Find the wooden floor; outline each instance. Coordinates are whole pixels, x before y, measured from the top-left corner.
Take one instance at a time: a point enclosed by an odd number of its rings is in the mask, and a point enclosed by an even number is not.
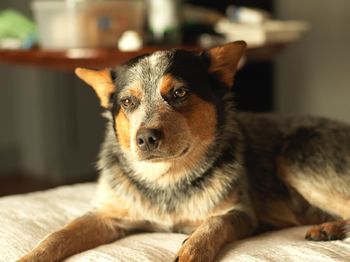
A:
[[[16,174],[12,174],[10,175],[0,176],[0,196],[2,196],[14,194],[26,193],[34,191],[43,190],[51,188],[55,186],[49,182],[31,178],[21,175]]]

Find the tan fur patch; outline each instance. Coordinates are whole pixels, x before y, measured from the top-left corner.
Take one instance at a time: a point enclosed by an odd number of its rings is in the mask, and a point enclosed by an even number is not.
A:
[[[295,214],[291,208],[292,204],[288,200],[282,201],[284,200],[274,200],[270,199],[265,201],[259,201],[259,205],[256,209],[256,213],[259,221],[263,224],[269,225],[278,228],[283,228],[300,225],[300,223]]]
[[[209,72],[214,73],[218,79],[229,87],[231,87],[233,83],[235,73],[239,63],[240,59],[243,55],[246,48],[246,43],[242,41],[236,41],[238,42],[229,43],[225,45],[214,47],[208,50],[211,61]]]
[[[176,86],[177,86],[182,83],[177,80],[170,74],[167,74],[162,77],[160,84],[160,91],[161,95],[165,96],[165,95],[169,93],[170,90]]]
[[[343,195],[339,193],[334,191],[331,186],[325,185],[329,181],[320,181],[316,182],[312,181],[301,181],[297,179],[292,179],[289,180],[293,186],[298,190],[298,192],[302,194],[304,198],[308,200],[311,204],[321,208],[331,213],[338,215],[344,219],[350,217],[350,212],[349,208],[350,204],[350,199]]]
[[[112,93],[116,91],[116,87],[111,78],[110,71],[110,69],[96,70],[92,70],[81,68],[77,68],[75,71],[76,75],[85,82],[93,88],[100,100],[101,107],[108,108],[109,104],[109,100]]]
[[[103,212],[91,212],[74,220],[62,229],[49,235],[40,242],[37,247],[24,257],[18,261],[61,261],[71,255],[93,248],[102,244],[105,244],[119,238],[124,237],[127,232],[123,229],[118,227],[113,218]]]
[[[233,190],[231,193],[212,210],[211,213],[212,216],[217,215],[222,215],[228,212],[240,202],[238,195],[239,195],[239,190]],[[217,192],[220,192],[221,189],[218,185],[217,188]]]
[[[118,138],[121,145],[126,149],[130,149],[130,124],[128,119],[126,116],[124,111],[122,110],[120,110],[116,117],[116,122],[115,120]]]
[[[125,88],[129,94],[133,96],[139,100],[141,100],[143,95],[142,89],[140,83],[136,83],[131,86],[132,87]]]
[[[181,262],[192,261],[214,261],[215,257],[225,244],[232,241],[232,240],[237,239],[237,235],[233,226],[229,219],[230,218],[218,217],[210,217],[198,227],[198,229],[190,236],[177,253],[177,261]]]
[[[350,212],[349,208],[350,204],[350,198],[336,191],[327,178],[334,171],[330,170],[323,170],[324,174],[316,174],[312,169],[299,170],[289,165],[284,159],[278,158],[278,174],[284,182],[293,188],[307,200],[310,204],[320,208],[330,213],[335,214],[345,219],[350,217]]]
[[[312,227],[306,234],[305,238],[309,240],[319,241],[340,240],[344,239],[346,237],[345,228],[348,221],[344,220],[339,220],[341,221],[336,221],[325,223]]]
[[[181,110],[182,115],[186,118],[188,125],[193,136],[205,141],[213,141],[216,133],[217,120],[216,111],[213,105],[203,100],[193,93],[189,98],[187,105],[183,108]]]

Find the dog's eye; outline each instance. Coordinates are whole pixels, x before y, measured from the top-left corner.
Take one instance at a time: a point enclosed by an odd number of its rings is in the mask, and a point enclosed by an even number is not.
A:
[[[126,99],[121,99],[121,103],[124,108],[128,108],[132,106],[133,104],[133,102],[131,98],[124,98]]]
[[[177,98],[182,99],[180,98],[184,98],[189,94],[189,90],[183,87],[179,88],[178,87],[175,91],[174,89],[173,96],[173,97],[177,99]]]

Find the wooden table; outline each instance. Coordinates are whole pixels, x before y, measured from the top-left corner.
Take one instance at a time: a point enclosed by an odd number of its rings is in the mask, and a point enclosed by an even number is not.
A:
[[[0,50],[0,63],[4,63],[18,65],[32,66],[42,68],[65,71],[71,71],[77,67],[99,68],[108,67],[113,67],[131,58],[132,57],[162,49],[168,49],[172,47],[147,46],[138,51],[128,52],[123,52],[116,49],[71,49],[60,51],[51,51],[38,49],[26,50]],[[267,45],[262,47],[248,48],[246,53],[247,61],[258,61],[271,59],[281,50],[287,45],[280,42],[280,44]],[[196,46],[180,46],[179,48],[190,50],[198,49]]]

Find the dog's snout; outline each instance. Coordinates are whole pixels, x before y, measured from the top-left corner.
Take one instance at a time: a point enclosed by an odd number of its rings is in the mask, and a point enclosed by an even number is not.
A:
[[[136,137],[137,146],[138,146],[140,150],[145,151],[151,151],[157,149],[163,137],[163,133],[160,129],[155,129],[143,128],[138,131]]]

